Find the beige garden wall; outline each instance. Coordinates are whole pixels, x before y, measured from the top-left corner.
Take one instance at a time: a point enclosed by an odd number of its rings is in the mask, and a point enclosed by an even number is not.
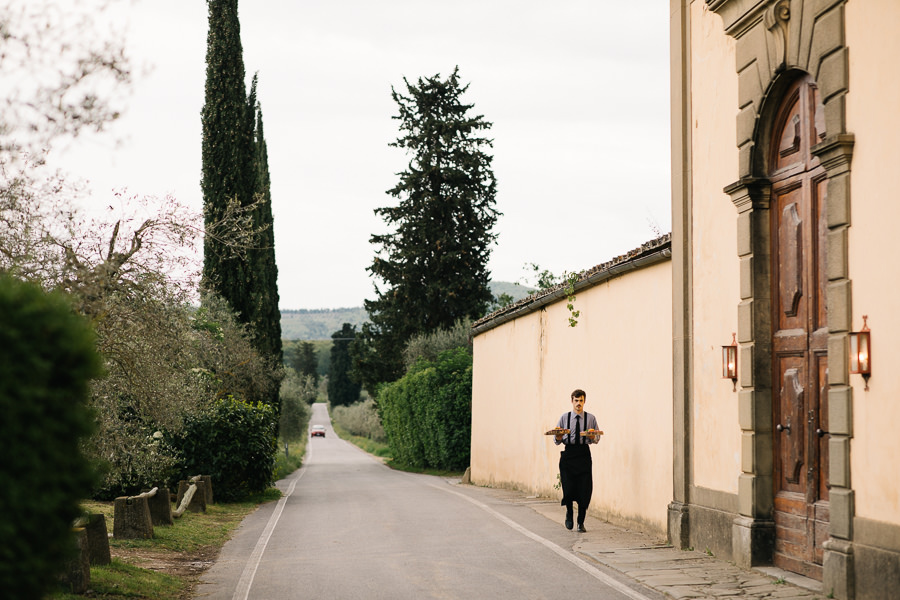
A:
[[[739,263],[736,236],[736,209],[723,189],[735,181],[738,171],[738,154],[735,147],[735,120],[738,104],[738,83],[735,75],[735,41],[725,34],[721,17],[707,9],[705,1],[694,1],[691,8],[692,72],[703,75],[692,78],[691,96],[692,108],[692,274],[693,280],[692,461],[693,482],[696,486],[728,493],[737,493],[740,473],[741,430],[738,419],[738,397],[731,380],[722,379],[721,346],[731,343],[732,332],[737,332],[737,306],[740,301]]]
[[[667,260],[612,279],[577,293],[576,308],[582,311],[577,327],[569,327],[565,302],[554,303],[475,336],[474,355],[471,466],[473,484],[508,487],[560,499],[557,483],[559,450],[544,432],[555,425],[560,415],[571,408],[569,397],[572,390],[579,387],[587,391],[586,410],[596,415],[605,436],[593,449],[595,491],[590,513],[615,522],[641,525],[645,530],[666,533],[667,507],[672,498],[672,367],[671,262]]]
[[[864,391],[861,375],[850,375],[853,388],[853,437],[851,441],[851,470],[857,516],[900,525],[900,480],[897,476],[896,457],[900,456],[900,436],[896,433],[900,418],[900,343],[900,318],[897,311],[897,296],[900,268],[893,245],[900,221],[900,204],[893,181],[900,157],[900,78],[894,76],[900,56],[900,4],[894,0],[867,0],[846,3],[846,22],[851,78],[847,100],[847,130],[856,137],[851,167],[851,222],[848,253],[850,278],[852,283],[852,319],[854,330],[862,327],[862,316],[867,315],[872,334],[872,374],[869,391]]]

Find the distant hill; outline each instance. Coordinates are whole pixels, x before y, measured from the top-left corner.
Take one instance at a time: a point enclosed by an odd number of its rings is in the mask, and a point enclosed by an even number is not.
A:
[[[510,295],[513,299],[515,301],[522,299],[534,292],[535,288],[530,287],[516,283],[506,282],[491,282],[490,286],[493,296],[498,297],[503,293]]]
[[[281,318],[282,338],[288,340],[302,340],[306,341],[321,340],[330,340],[333,333],[341,329],[344,322],[354,325],[359,329],[368,319],[368,315],[362,306],[353,308],[281,310]],[[496,297],[504,293],[511,295],[515,301],[523,298],[533,292],[532,288],[509,282],[491,282],[490,286],[492,293]]]
[[[324,309],[306,310],[281,310],[281,318],[282,338],[289,340],[330,340],[332,334],[341,329],[344,323],[349,323],[360,329],[363,323],[368,321],[368,315],[362,306],[353,308]]]

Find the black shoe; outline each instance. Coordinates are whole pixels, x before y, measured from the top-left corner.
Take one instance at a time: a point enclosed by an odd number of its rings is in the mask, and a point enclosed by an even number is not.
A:
[[[572,530],[573,528],[573,522],[571,518],[565,520],[565,526],[568,530]]]
[[[580,533],[585,533],[586,531],[585,527],[584,527],[583,523],[578,523],[577,530]]]

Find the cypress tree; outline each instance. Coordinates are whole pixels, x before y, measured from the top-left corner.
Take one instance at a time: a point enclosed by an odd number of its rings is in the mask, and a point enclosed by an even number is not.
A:
[[[202,174],[201,185],[204,202],[204,219],[207,230],[221,221],[230,201],[246,207],[253,202],[256,175],[254,171],[252,126],[247,119],[247,100],[237,0],[207,0],[209,20],[205,101],[202,111]],[[251,275],[249,261],[234,254],[224,240],[208,233],[204,240],[203,286],[222,296],[237,314],[241,322],[249,323],[252,313]]]
[[[275,367],[282,363],[282,350],[273,225],[267,152],[262,126],[262,114],[256,98],[257,80],[254,76],[249,97],[246,90],[237,0],[208,0],[209,21],[205,102],[201,115],[203,136],[202,153],[202,187],[204,202],[204,219],[207,230],[204,243],[203,287],[225,298],[240,322],[251,326],[255,348]],[[245,208],[257,203],[252,215],[252,224],[258,235],[241,256],[228,247],[228,240],[210,232],[222,220],[231,202]],[[278,381],[274,380],[266,396],[278,412]]]
[[[344,322],[342,329],[332,334],[333,343],[330,356],[330,364],[327,388],[329,401],[332,406],[345,406],[355,403],[359,400],[361,385],[351,377],[352,363],[350,353],[350,347],[357,335],[356,327]]]
[[[271,205],[270,180],[267,149],[264,133],[262,111],[256,97],[257,78],[255,75],[251,86],[250,103],[251,115],[255,124],[254,146],[255,198],[258,204],[254,216],[254,222],[260,233],[258,247],[253,250],[254,290],[254,300],[252,320],[256,335],[256,344],[261,353],[272,358],[273,364],[281,364],[283,359],[277,277],[278,273],[275,258],[274,220]]]
[[[495,208],[496,182],[492,168],[492,156],[485,152],[493,143],[481,134],[493,125],[480,115],[469,114],[474,105],[461,102],[468,85],[460,85],[458,68],[447,78],[419,78],[415,85],[404,79],[406,94],[392,90],[392,97],[399,107],[400,137],[390,145],[405,150],[412,155],[408,168],[400,174],[399,183],[387,193],[399,201],[397,205],[375,210],[394,231],[383,235],[372,235],[369,241],[380,247],[368,271],[385,285],[382,291],[376,282],[376,299],[364,301],[371,323],[364,324],[360,341],[354,345],[355,370],[370,393],[379,382],[393,381],[403,374],[402,351],[412,335],[450,328],[460,319],[482,317],[492,300],[487,263],[496,235],[491,231],[500,213]]]
[[[318,364],[318,355],[312,342],[303,341],[299,344],[296,354],[293,366],[298,374],[309,376],[313,378],[313,383],[317,386],[319,381]]]

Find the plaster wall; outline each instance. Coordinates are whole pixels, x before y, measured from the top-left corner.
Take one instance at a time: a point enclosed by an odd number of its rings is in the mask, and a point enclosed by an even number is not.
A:
[[[900,419],[900,379],[897,375],[900,356],[900,316],[897,311],[897,283],[900,279],[900,263],[892,255],[891,242],[897,238],[897,225],[900,221],[900,206],[892,180],[895,166],[900,164],[900,103],[900,78],[895,76],[900,49],[900,3],[892,0],[846,2],[846,31],[851,77],[847,102],[847,129],[856,137],[851,168],[851,224],[848,234],[849,276],[852,282],[852,328],[861,329],[864,314],[872,331],[872,375],[866,392],[860,375],[849,375],[853,389],[853,437],[851,441],[851,470],[857,516],[900,525],[900,484],[897,477],[896,457],[900,456],[900,437],[896,434]]]
[[[671,261],[665,261],[627,274],[578,292],[575,306],[581,313],[577,327],[569,327],[565,302],[557,302],[478,335],[474,341],[473,404],[471,477],[475,484],[514,488],[559,500],[561,492],[556,489],[560,448],[543,432],[555,426],[561,414],[571,409],[570,392],[579,387],[587,392],[586,410],[596,415],[605,436],[592,448],[594,487],[590,513],[613,522],[637,524],[649,531],[666,532],[667,507],[672,495],[672,450]]]
[[[738,172],[738,156],[735,139],[735,121],[738,104],[738,82],[735,76],[735,41],[724,33],[722,18],[707,9],[705,1],[698,0],[691,4],[691,72],[696,74],[691,83],[692,145],[692,272],[693,276],[692,433],[693,483],[697,486],[729,493],[737,493],[741,464],[741,432],[738,419],[738,397],[731,380],[722,379],[721,346],[731,343],[733,332],[737,332],[737,306],[740,301],[739,260],[737,253],[736,209],[723,189],[734,181]]]

